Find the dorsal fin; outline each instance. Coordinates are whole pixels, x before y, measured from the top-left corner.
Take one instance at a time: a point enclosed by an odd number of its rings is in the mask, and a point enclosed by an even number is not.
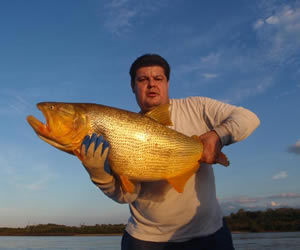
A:
[[[148,112],[144,115],[146,116],[153,119],[163,125],[168,126],[172,126],[172,121],[171,123],[169,108],[170,104],[163,104]]]

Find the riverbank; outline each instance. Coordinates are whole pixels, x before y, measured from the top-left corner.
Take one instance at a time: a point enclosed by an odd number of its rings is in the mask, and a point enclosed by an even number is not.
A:
[[[246,211],[241,209],[237,212],[225,217],[229,228],[234,234],[240,234],[252,232],[300,232],[300,209],[284,208],[279,209],[269,209],[265,211]],[[23,228],[0,227],[0,236],[101,236],[122,235],[126,226],[125,224],[100,224],[92,225],[70,226],[54,224],[47,224],[29,225]]]

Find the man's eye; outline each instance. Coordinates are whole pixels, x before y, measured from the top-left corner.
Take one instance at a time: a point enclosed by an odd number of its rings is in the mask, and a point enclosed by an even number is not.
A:
[[[137,80],[138,82],[142,82],[146,81],[146,78],[138,78]]]

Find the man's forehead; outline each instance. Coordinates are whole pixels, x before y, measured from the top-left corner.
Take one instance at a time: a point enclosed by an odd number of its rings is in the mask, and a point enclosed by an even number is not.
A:
[[[164,76],[164,70],[161,66],[155,65],[153,66],[146,66],[140,67],[136,72],[137,77],[139,75],[146,75],[151,74],[149,75],[153,74],[158,75],[163,74]]]

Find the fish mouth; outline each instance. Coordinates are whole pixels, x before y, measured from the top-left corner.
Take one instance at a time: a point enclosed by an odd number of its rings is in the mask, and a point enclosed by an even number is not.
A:
[[[51,134],[51,130],[49,124],[49,116],[43,107],[43,103],[39,103],[38,102],[37,107],[43,114],[45,118],[45,123],[42,122],[33,116],[31,115],[27,116],[27,120],[36,133],[42,140],[51,145],[68,153],[70,153],[70,151],[65,149],[65,146],[55,141],[55,139],[51,137],[50,132]]]
[[[33,116],[31,115],[27,116],[27,120],[28,122],[34,130],[38,135],[44,137],[48,137],[51,130],[50,131],[49,123],[49,119],[47,114],[43,109],[41,103],[37,104],[37,108],[42,112],[45,118],[46,122],[44,123],[39,120]]]

